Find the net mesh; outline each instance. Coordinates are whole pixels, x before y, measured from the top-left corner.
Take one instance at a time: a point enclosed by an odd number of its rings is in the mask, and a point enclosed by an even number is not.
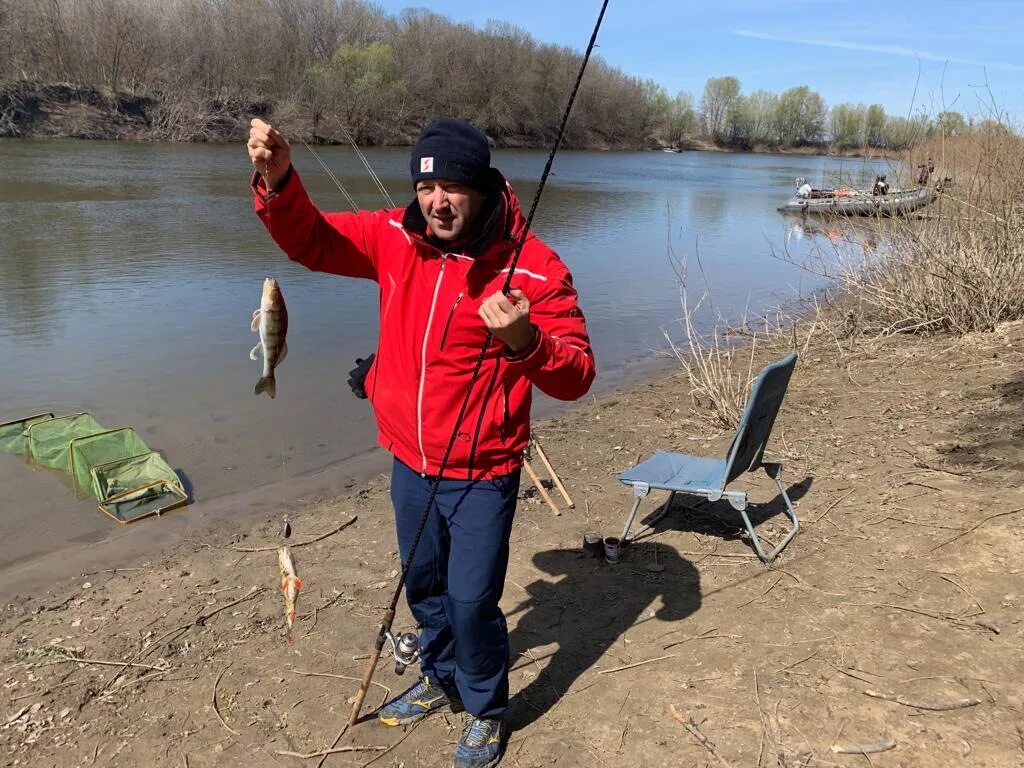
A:
[[[35,465],[64,471],[73,477],[76,491],[88,494],[97,499],[100,509],[119,522],[129,522],[185,504],[187,496],[179,476],[158,452],[152,451],[131,427],[107,429],[86,413],[57,416],[47,412],[0,424],[0,451],[25,456]]]

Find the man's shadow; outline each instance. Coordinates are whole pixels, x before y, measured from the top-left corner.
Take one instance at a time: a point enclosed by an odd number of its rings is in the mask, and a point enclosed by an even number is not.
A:
[[[623,550],[621,562],[612,566],[579,550],[556,549],[537,553],[532,560],[537,569],[557,579],[538,579],[525,587],[529,596],[508,614],[510,620],[519,619],[510,635],[512,682],[522,679],[522,672],[536,672],[536,676],[512,697],[509,714],[512,729],[523,728],[545,714],[586,670],[590,669],[631,626],[647,622],[675,622],[686,618],[698,609],[701,601],[699,573],[691,563],[664,544],[636,543]],[[558,644],[556,651],[531,652],[532,647]],[[642,616],[651,607],[656,608],[653,616]],[[618,664],[613,660],[606,667]]]

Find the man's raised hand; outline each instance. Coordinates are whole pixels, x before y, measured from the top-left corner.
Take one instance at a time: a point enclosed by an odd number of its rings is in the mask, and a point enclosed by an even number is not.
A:
[[[266,179],[269,189],[273,190],[288,171],[291,163],[291,151],[288,143],[281,133],[262,120],[255,118],[250,123],[249,139],[247,143],[248,153],[255,169]]]

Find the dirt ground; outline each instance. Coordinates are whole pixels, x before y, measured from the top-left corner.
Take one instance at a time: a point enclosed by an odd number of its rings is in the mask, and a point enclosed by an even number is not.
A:
[[[511,739],[503,766],[1024,766],[1024,640],[1021,541],[1024,513],[1024,326],[1014,323],[989,334],[956,340],[899,339],[838,353],[831,341],[802,354],[766,457],[780,462],[803,527],[772,568],[756,560],[738,517],[728,506],[678,499],[670,514],[613,566],[581,554],[582,533],[619,533],[632,496],[615,476],[658,448],[710,455],[724,452],[732,434],[710,431],[690,416],[684,379],[675,375],[575,407],[564,417],[537,424],[537,433],[577,504],[556,518],[525,479],[504,598],[513,649]],[[73,583],[5,606],[0,624],[3,708],[0,712],[0,764],[7,766],[300,766],[320,763],[279,753],[313,753],[331,746],[343,726],[373,635],[399,573],[385,476],[357,493],[293,514],[292,545],[304,583],[293,642],[287,643],[274,547],[280,543],[281,518],[218,539],[189,540],[168,557],[136,569],[84,574]],[[460,728],[459,716],[438,716],[408,730],[388,729],[369,719],[342,735],[326,766],[447,766]],[[759,531],[773,539],[784,529],[781,500],[764,474],[745,477]],[[412,681],[380,666],[364,712]],[[653,493],[640,510],[653,513],[665,496]],[[404,602],[395,627],[412,626]]]

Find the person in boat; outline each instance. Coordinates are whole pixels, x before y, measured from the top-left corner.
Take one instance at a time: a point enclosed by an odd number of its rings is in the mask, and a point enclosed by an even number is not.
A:
[[[796,178],[797,190],[797,196],[805,199],[810,197],[812,192],[812,186],[803,178]]]
[[[876,196],[889,194],[889,186],[886,180],[886,175],[878,175],[872,188],[872,194]]]
[[[509,700],[509,641],[506,620],[500,608],[524,453],[529,440],[532,387],[559,400],[576,400],[587,393],[595,376],[594,357],[570,272],[555,252],[528,230],[519,200],[502,174],[492,166],[487,136],[466,121],[445,119],[429,124],[410,153],[410,172],[415,197],[405,209],[333,213],[317,210],[292,164],[289,143],[272,125],[253,119],[248,143],[256,214],[288,257],[312,270],[375,281],[379,285],[380,331],[377,352],[357,383],[374,408],[380,444],[394,456],[390,486],[402,563],[406,560],[444,456],[451,452],[407,575],[406,598],[420,628],[421,679],[377,711],[383,725],[407,726],[442,710],[466,711],[467,719],[455,748],[453,768],[483,768],[500,762],[508,735],[504,720]],[[502,290],[519,242],[524,243],[508,295]],[[493,334],[477,379],[471,377],[487,333]],[[460,412],[468,389],[472,393],[464,415]]]
[[[918,186],[925,186],[934,170],[935,167],[931,157],[929,157],[927,163],[919,166],[920,172],[917,180]]]

